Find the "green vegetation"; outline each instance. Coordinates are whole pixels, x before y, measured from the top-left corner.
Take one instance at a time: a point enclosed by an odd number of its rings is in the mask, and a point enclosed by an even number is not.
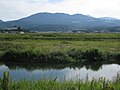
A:
[[[30,62],[49,63],[76,63],[90,61],[95,61],[108,60],[119,61],[120,57],[120,34],[114,34],[116,33],[108,34],[102,34],[88,33],[84,34],[66,33],[35,33],[33,34],[0,34],[0,41],[1,39],[0,46],[0,53],[1,61],[5,61],[24,62]]]
[[[9,72],[4,72],[3,76],[4,77],[0,78],[0,90],[50,90],[48,89],[53,90],[120,90],[120,77],[119,73],[113,81],[106,80],[106,79],[102,77],[97,80],[96,80],[93,78],[90,82],[87,78],[87,76],[85,82],[81,81],[82,80],[74,81],[62,81],[64,82],[57,81],[57,77],[56,77],[52,80],[41,80],[33,81],[35,80],[29,81],[25,80],[13,81],[15,80],[10,80]]]
[[[88,33],[84,34],[66,33],[36,33],[32,34],[0,34],[0,65],[4,64],[5,65],[9,67],[11,69],[20,68],[24,68],[31,71],[37,69],[46,69],[50,67],[57,69],[62,69],[66,67],[72,67],[72,68],[76,67],[80,68],[84,66],[87,68],[91,68],[93,70],[98,70],[104,62],[105,63],[109,63],[116,62],[120,63],[120,34],[114,34],[116,33],[108,34],[102,34]],[[87,76],[85,82],[80,80],[76,81],[71,81],[73,80],[67,81],[61,81],[63,82],[58,81],[56,76],[54,79],[48,80],[43,79],[39,80],[33,80],[29,81],[27,80],[23,80],[15,81],[10,79],[10,77],[9,73],[5,72],[4,71],[2,79],[1,77],[0,80],[0,90],[50,90],[48,89],[55,90],[120,90],[120,77],[119,73],[113,81],[106,80],[102,77],[97,80],[93,78],[90,82],[87,78]]]

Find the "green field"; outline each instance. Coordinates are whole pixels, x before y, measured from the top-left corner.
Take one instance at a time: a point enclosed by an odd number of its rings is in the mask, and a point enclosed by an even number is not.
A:
[[[95,63],[100,63],[95,61],[115,62],[119,62],[120,58],[120,34],[110,33],[112,34],[108,34],[88,33],[83,34],[71,33],[29,33],[27,34],[0,34],[0,56],[1,66],[3,62],[4,63],[8,64],[9,68],[14,68],[19,66],[23,68],[23,67],[27,67],[28,71],[31,67],[32,69],[31,64],[33,65],[34,64],[30,62],[37,62],[37,66],[35,63],[36,68],[35,69],[39,67],[40,69],[39,65],[42,65],[41,63],[45,63],[40,68],[44,67],[46,69],[45,65],[48,67],[46,68],[53,66],[54,64],[58,66],[54,68],[62,68],[67,67],[70,65],[71,67],[75,65],[80,67],[81,64],[81,66],[85,65],[87,61],[93,62],[95,62],[91,64],[91,66],[93,65],[93,70],[97,70],[102,63],[98,64],[93,64]],[[84,82],[80,80],[76,81],[62,81],[64,82],[57,81],[57,77],[51,80],[43,80],[45,79],[39,80],[31,80],[33,81],[23,80],[15,81],[10,79],[10,77],[8,73],[4,72],[3,77],[0,78],[0,90],[50,90],[48,89],[55,90],[120,90],[120,76],[119,74],[115,77],[113,81],[109,81],[104,79],[103,77],[96,80],[94,79],[90,81],[89,81],[86,76],[86,81]],[[23,63],[22,66],[18,64]],[[98,66],[98,68],[95,67]]]
[[[30,61],[37,62],[35,61],[44,62],[56,62],[54,63],[59,62],[81,62],[81,60],[90,59],[100,60],[105,59],[115,59],[119,60],[120,56],[120,34],[110,33],[112,34],[108,34],[88,33],[83,34],[71,33],[35,33],[31,34],[0,34],[0,53],[1,59],[7,60],[5,59],[11,59],[15,61],[20,61],[15,59],[19,58],[22,61],[26,59],[33,59]],[[89,57],[92,56],[94,57]]]

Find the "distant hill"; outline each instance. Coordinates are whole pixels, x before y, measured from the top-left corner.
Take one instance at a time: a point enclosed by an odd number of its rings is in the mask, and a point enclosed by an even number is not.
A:
[[[107,20],[111,21],[116,20],[120,20],[115,18],[109,17],[100,17],[99,19]]]
[[[7,27],[8,26],[6,22],[3,22],[1,19],[0,21],[0,29],[4,27]]]
[[[1,23],[4,21],[0,20],[0,24]]]
[[[111,32],[120,32],[120,26],[116,26],[118,27],[113,27],[105,29]]]
[[[97,28],[101,27],[105,28],[110,27],[120,26],[120,20],[118,19],[106,17],[100,18],[96,18],[89,16],[80,14],[76,14],[72,15],[61,13],[39,13],[32,15],[28,17],[27,17],[17,20],[5,22],[3,23],[1,20],[0,27],[2,28],[10,26],[19,26],[29,29],[33,31],[35,30],[40,31],[45,31],[43,30],[49,31],[54,30],[63,30],[68,31],[68,29],[71,30],[76,29]],[[51,30],[50,29],[51,27]]]

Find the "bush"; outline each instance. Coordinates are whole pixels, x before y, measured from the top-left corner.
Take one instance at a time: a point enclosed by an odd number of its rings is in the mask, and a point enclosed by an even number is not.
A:
[[[93,49],[89,50],[86,50],[84,54],[84,58],[87,60],[94,61],[98,60],[102,60],[102,53],[98,51],[100,50],[97,49]]]
[[[120,54],[108,53],[103,53],[101,52],[97,49],[92,49],[84,51],[80,50],[72,49],[65,53],[61,51],[52,52],[50,53],[51,52],[47,53],[49,52],[44,53],[32,50],[19,50],[19,51],[15,49],[12,49],[3,54],[2,58],[1,56],[2,60],[7,61],[23,62],[31,62],[46,63],[80,63],[86,61],[90,61],[105,60],[120,60]]]
[[[57,51],[59,52],[45,53],[47,54],[37,53],[39,54],[32,52],[34,51],[28,51],[30,50],[26,51],[21,51],[12,50],[8,51],[3,55],[2,60],[6,61],[10,61],[25,62],[29,62],[27,61],[32,62],[47,63],[68,63],[72,62],[72,60],[69,56],[64,53]]]
[[[117,54],[116,56],[116,60],[119,61],[120,61],[120,54]]]
[[[54,63],[71,63],[72,61],[72,60],[69,56],[64,53],[57,51],[59,52],[53,52],[49,54],[48,59],[49,61],[47,62]]]
[[[69,51],[68,52],[69,57],[72,57],[75,61],[76,62],[81,62],[82,59],[84,59],[83,56],[84,52],[81,50],[72,49]]]
[[[28,50],[29,51],[22,51],[24,50],[18,51],[14,49],[12,49],[8,51],[2,56],[2,60],[9,61],[13,60],[12,61],[24,62],[33,61],[36,56],[37,55],[33,52]]]

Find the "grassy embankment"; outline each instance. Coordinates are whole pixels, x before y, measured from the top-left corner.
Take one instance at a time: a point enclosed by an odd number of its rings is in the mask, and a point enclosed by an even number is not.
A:
[[[88,61],[105,60],[113,60],[115,61],[120,59],[120,34],[96,34],[92,33],[86,34],[82,34],[64,33],[40,33],[38,34],[0,34],[0,56],[1,60],[6,61],[29,62],[51,63],[71,63]]]
[[[85,82],[83,82],[80,80],[75,82],[71,80],[72,81],[65,81],[61,82],[57,81],[56,82],[57,78],[56,76],[54,80],[44,80],[30,81],[24,80],[16,81],[10,80],[10,78],[9,73],[5,72],[4,73],[2,78],[0,78],[0,90],[120,90],[120,75],[117,75],[117,76],[113,81],[105,80],[105,78],[99,78],[98,80],[92,79],[94,80],[88,81],[87,78]]]

